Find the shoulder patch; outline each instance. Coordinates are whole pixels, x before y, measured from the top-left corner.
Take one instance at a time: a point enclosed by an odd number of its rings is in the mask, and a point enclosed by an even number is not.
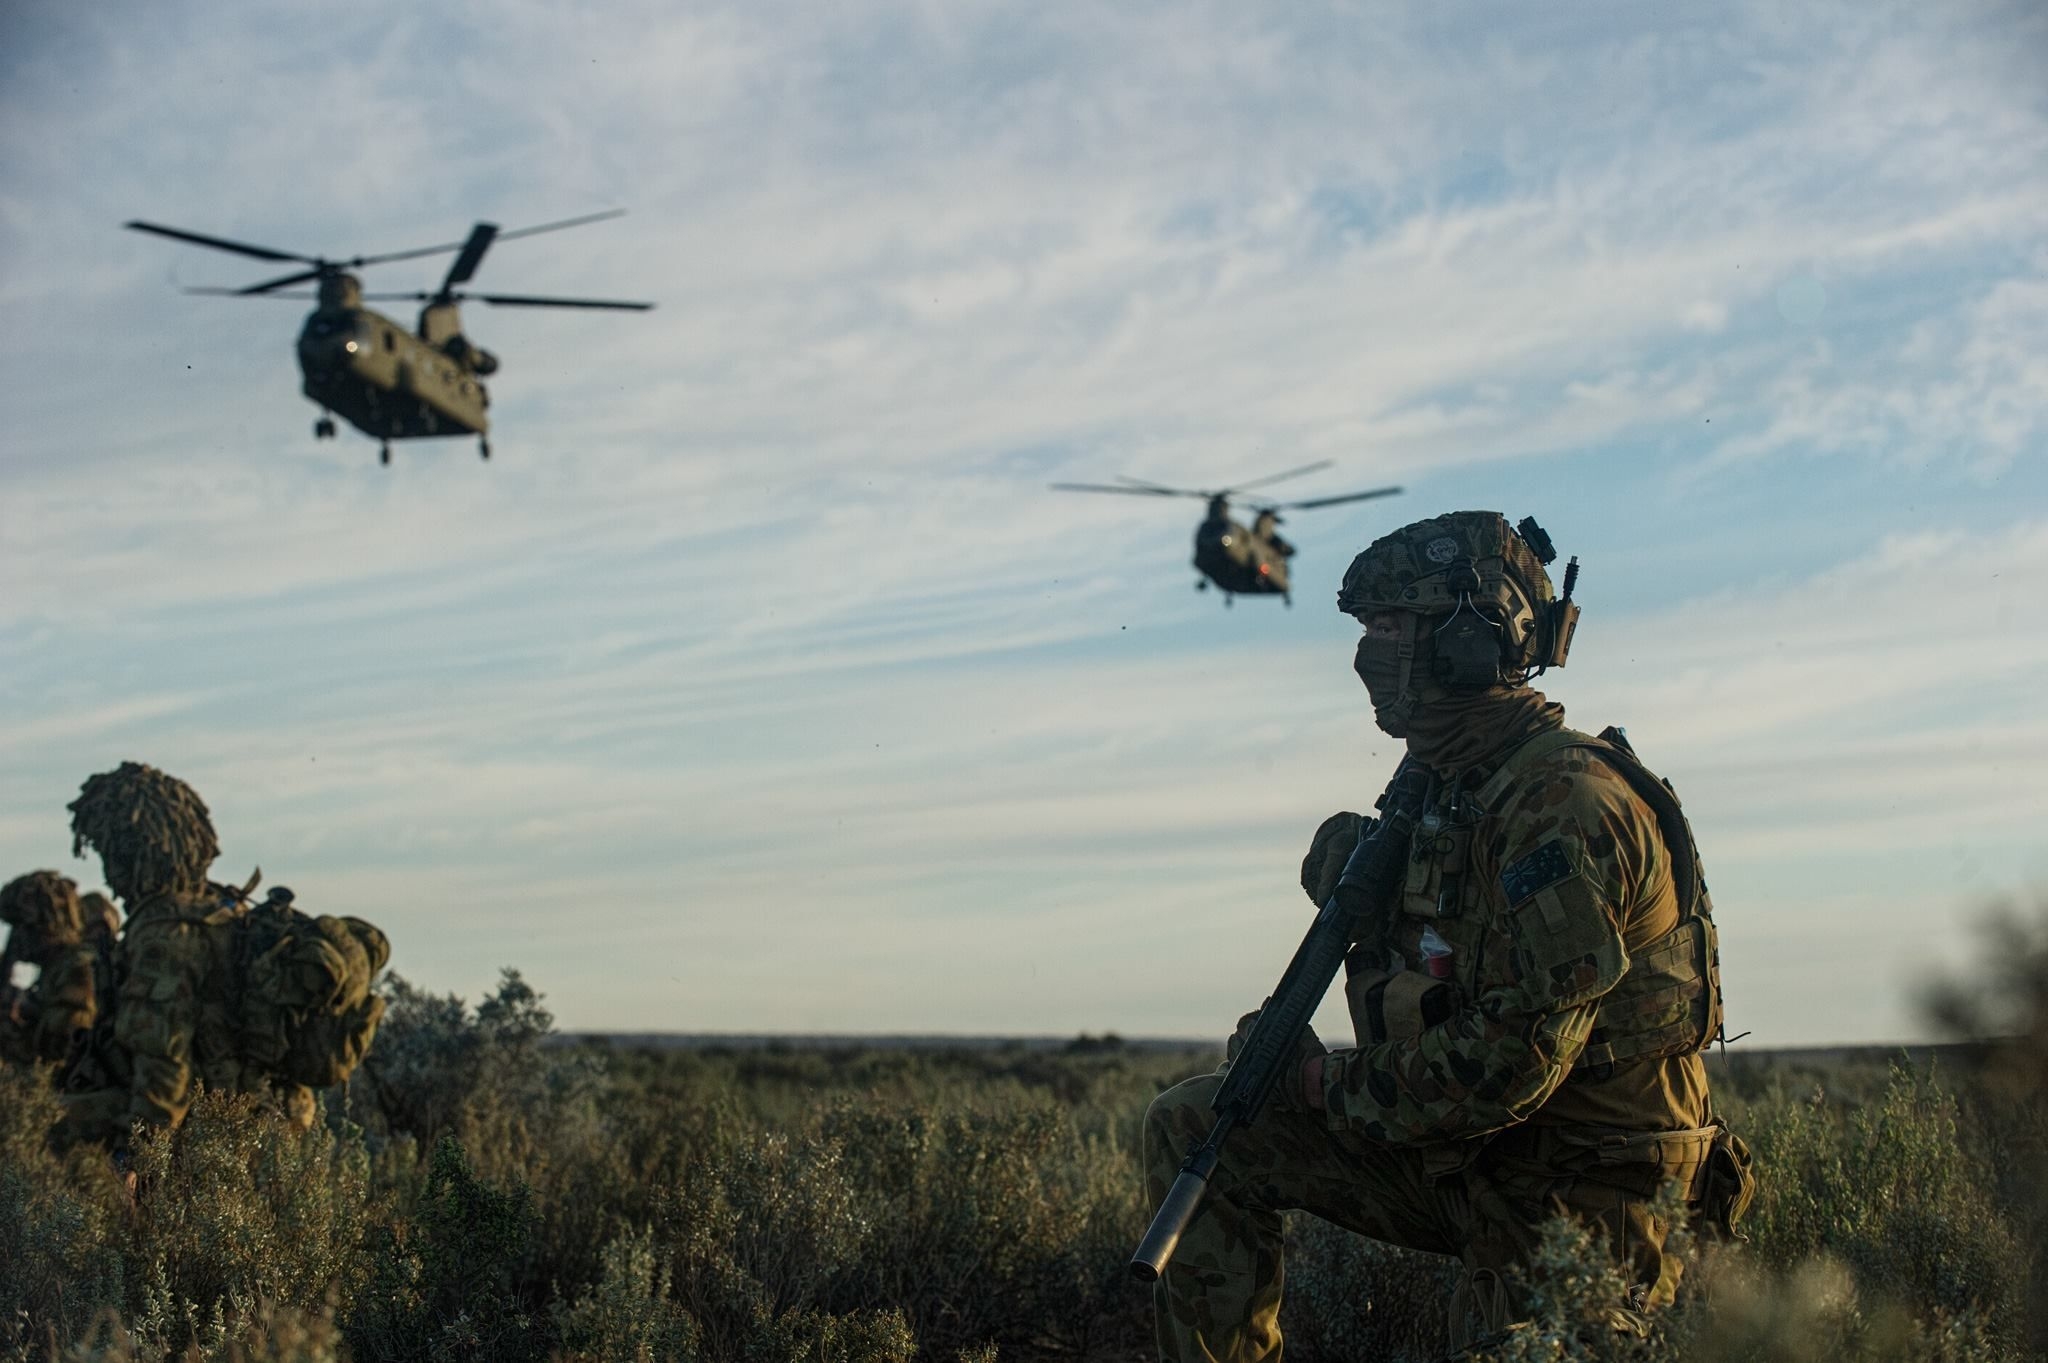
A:
[[[1499,880],[1510,907],[1517,907],[1544,889],[1575,876],[1578,872],[1561,840],[1551,839],[1529,854],[1519,859],[1502,870]]]

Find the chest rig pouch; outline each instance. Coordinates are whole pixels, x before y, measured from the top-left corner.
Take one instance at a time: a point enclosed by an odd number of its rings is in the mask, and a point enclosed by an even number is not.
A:
[[[1565,728],[1542,735],[1519,748],[1479,792],[1480,801],[1494,809],[1522,773],[1538,761],[1571,747],[1590,749],[1623,778],[1654,814],[1670,863],[1679,921],[1671,930],[1634,952],[1625,977],[1598,1004],[1593,1031],[1574,1071],[1591,1071],[1629,1061],[1659,1059],[1702,1051],[1721,1031],[1722,1007],[1717,936],[1696,842],[1673,787],[1640,762],[1621,729],[1609,726],[1596,737]]]
[[[1468,876],[1470,848],[1483,810],[1467,792],[1432,786],[1414,833],[1396,915],[1383,933],[1359,944],[1347,958],[1346,998],[1357,1044],[1362,1047],[1387,1041],[1411,1039],[1455,1014],[1477,949],[1478,916],[1470,911]]]

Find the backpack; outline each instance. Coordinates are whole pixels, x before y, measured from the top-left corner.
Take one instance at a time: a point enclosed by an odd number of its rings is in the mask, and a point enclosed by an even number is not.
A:
[[[238,980],[238,1048],[246,1061],[283,1081],[320,1089],[342,1082],[364,1060],[384,1012],[385,1000],[370,991],[372,981],[391,955],[388,940],[374,925],[354,917],[310,916],[293,906],[289,890],[279,889],[235,918],[235,957]]]

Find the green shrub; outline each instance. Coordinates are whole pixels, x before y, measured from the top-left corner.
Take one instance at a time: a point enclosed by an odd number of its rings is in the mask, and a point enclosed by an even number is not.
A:
[[[649,1193],[604,1107],[609,1090],[601,1054],[546,1047],[554,1019],[517,970],[506,969],[495,992],[472,1010],[457,996],[428,994],[396,976],[386,977],[387,1012],[360,1086],[351,1085],[345,1112],[375,1129],[381,1144],[429,1150],[446,1135],[458,1140],[477,1176],[489,1184],[526,1184],[542,1220],[532,1272],[540,1278],[587,1282],[598,1273],[601,1249],[619,1230],[646,1217]]]
[[[182,1316],[175,1328],[188,1342],[174,1350],[168,1342],[169,1322],[145,1318],[126,1329],[110,1326],[100,1338],[84,1340],[61,1352],[62,1363],[161,1363],[168,1358],[180,1363],[347,1363],[349,1357],[331,1317],[325,1312],[303,1312],[261,1301],[233,1315],[219,1308],[203,1319]]]
[[[1290,1355],[1310,1359],[1383,1359],[1393,1363],[1414,1363],[1441,1358],[1448,1350],[1448,1306],[1460,1269],[1455,1259],[1385,1245],[1306,1214],[1290,1214],[1287,1219],[1286,1295],[1280,1316]]]
[[[555,1311],[556,1329],[562,1345],[561,1363],[661,1363],[699,1358],[699,1336],[695,1321],[670,1298],[670,1272],[656,1253],[651,1233],[643,1229],[617,1238],[604,1248],[599,1279]]]
[[[1145,1221],[1135,1157],[1099,1137],[1083,1137],[1066,1113],[1044,1098],[1001,1112],[880,1109],[843,1102],[829,1110],[821,1127],[826,1138],[843,1149],[848,1176],[860,1192],[871,1247],[854,1273],[837,1284],[841,1299],[893,1303],[905,1310],[924,1348],[944,1352],[994,1342],[1006,1348],[1051,1345],[1076,1350],[1130,1333],[1111,1324],[1134,1296],[1123,1267]]]
[[[275,1311],[310,1312],[351,1299],[365,1274],[361,1248],[370,1217],[367,1153],[359,1139],[322,1128],[298,1132],[253,1097],[200,1092],[178,1132],[159,1129],[141,1133],[131,1152],[139,1186],[128,1262],[139,1267],[146,1302],[163,1321],[224,1319],[230,1327],[262,1301]],[[188,1342],[185,1330],[166,1325],[166,1342],[175,1348]]]
[[[325,1129],[299,1136],[246,1100],[204,1097],[178,1138],[146,1137],[136,1151],[142,1194],[134,1212],[101,1155],[52,1156],[42,1138],[58,1107],[34,1074],[0,1069],[0,1363],[181,1358],[271,1360],[679,1360],[683,1363],[980,1363],[1131,1358],[1149,1353],[1150,1295],[1127,1280],[1124,1264],[1146,1221],[1137,1158],[1137,1124],[1152,1094],[1215,1056],[1104,1044],[924,1052],[851,1048],[656,1052],[561,1044],[540,996],[510,971],[476,1008],[387,980],[392,1009],[368,1064],[349,1088],[329,1094]],[[1656,1316],[1647,1337],[1613,1328],[1620,1287],[1602,1249],[1569,1223],[1550,1228],[1529,1279],[1534,1318],[1471,1356],[1492,1359],[1900,1359],[1995,1363],[2028,1355],[2026,1306],[2041,1275],[2039,1193],[2048,1114],[2013,1050],[1998,1049],[1988,1071],[1753,1065],[1716,1089],[1758,1151],[1764,1183],[1743,1246],[1691,1248],[1679,1307]],[[1308,1217],[1289,1217],[1285,1325],[1297,1361],[1442,1358],[1455,1263],[1371,1243]]]
[[[374,1271],[346,1325],[350,1341],[363,1356],[400,1363],[453,1363],[457,1360],[500,1360],[510,1363],[546,1356],[547,1332],[520,1288],[538,1219],[523,1183],[501,1191],[479,1179],[459,1144],[445,1136],[434,1149],[418,1204],[408,1218],[380,1228],[372,1238]]]
[[[2029,1249],[2020,1242],[1994,1198],[1996,1178],[1961,1118],[1958,1100],[1932,1073],[1896,1069],[1881,1093],[1855,1105],[1828,1102],[1822,1093],[1806,1101],[1786,1101],[1754,1111],[1749,1135],[1764,1176],[1746,1228],[1761,1266],[1784,1273],[1822,1256],[1846,1266],[1863,1295],[1972,1318],[2009,1340],[2022,1337]]]
[[[45,1071],[0,1065],[0,1357],[32,1358],[52,1340],[80,1338],[94,1319],[125,1304],[125,1263],[121,1250],[125,1198],[103,1153],[87,1148],[62,1159],[49,1150],[46,1135],[62,1114]]]

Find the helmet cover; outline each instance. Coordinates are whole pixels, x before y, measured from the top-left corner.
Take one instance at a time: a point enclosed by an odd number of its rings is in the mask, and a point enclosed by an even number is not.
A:
[[[81,857],[88,846],[100,854],[108,886],[132,905],[136,899],[160,893],[198,893],[206,883],[205,871],[219,855],[218,842],[205,804],[188,784],[155,768],[132,761],[88,778],[71,804],[74,854]]]
[[[44,945],[71,945],[82,939],[82,920],[80,902],[75,883],[52,870],[38,870],[19,876],[0,887],[0,919],[17,931],[35,938]]]
[[[1550,651],[1546,637],[1555,592],[1541,558],[1499,512],[1461,511],[1412,523],[1375,541],[1355,558],[1346,573],[1338,597],[1338,609],[1362,620],[1378,611],[1400,611],[1428,617],[1455,617],[1463,608],[1473,611],[1497,630],[1501,670],[1523,675],[1542,664]]]

